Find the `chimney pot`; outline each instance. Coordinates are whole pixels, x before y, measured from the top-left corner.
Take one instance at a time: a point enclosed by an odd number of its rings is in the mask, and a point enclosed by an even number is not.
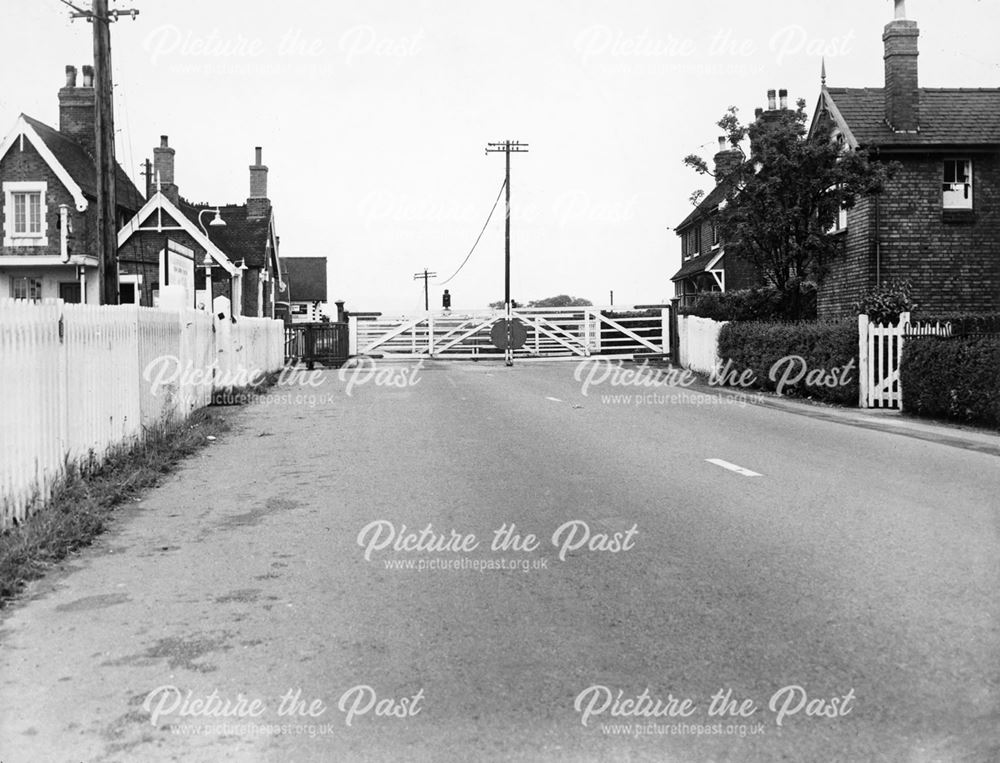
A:
[[[164,135],[161,135],[160,140],[160,147],[165,148],[169,147],[168,144],[168,136]]]
[[[772,111],[776,109],[776,92],[773,88],[767,91],[768,105],[768,110],[772,110]]]
[[[755,110],[755,117],[758,119],[763,115],[764,111],[764,109],[758,106]]]
[[[895,0],[895,19],[900,20],[906,20],[906,0]]]
[[[94,77],[94,67],[91,65],[84,65],[82,68],[83,79],[82,77],[82,87],[93,87]]]
[[[788,109],[788,93],[787,89],[780,89],[779,92],[779,101],[781,109]]]
[[[262,163],[262,147],[258,146],[255,149],[255,164],[259,167]]]
[[[83,87],[77,87],[77,68],[69,64],[65,69],[66,85],[58,90],[59,112],[59,132],[80,146],[92,156],[96,156],[95,131],[95,93],[91,84],[88,84],[88,76],[92,78],[92,67],[83,66],[84,80]]]
[[[716,184],[722,182],[725,178],[733,173],[740,165],[743,159],[742,153],[738,149],[727,146],[727,140],[725,136],[719,136],[719,152],[714,156]]]

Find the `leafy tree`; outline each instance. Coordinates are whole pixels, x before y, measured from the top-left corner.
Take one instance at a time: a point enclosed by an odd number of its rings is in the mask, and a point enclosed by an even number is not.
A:
[[[538,300],[529,301],[526,307],[560,307],[583,306],[592,306],[592,302],[583,298],[574,297],[564,294]],[[493,309],[501,309],[505,306],[503,301],[499,301],[490,303],[489,307]],[[517,308],[523,306],[512,299],[512,307]]]
[[[530,301],[527,307],[563,307],[586,306],[592,306],[592,302],[583,298],[574,297],[564,294],[551,297]]]
[[[829,263],[842,250],[837,236],[830,234],[842,206],[850,210],[862,197],[879,193],[896,166],[875,161],[863,150],[846,150],[821,129],[809,137],[804,100],[799,99],[796,110],[785,109],[767,112],[753,123],[743,125],[734,106],[717,123],[725,131],[730,145],[744,153],[744,159],[723,180],[727,194],[716,220],[720,237],[726,244],[726,253],[749,262],[762,279],[790,297],[790,317],[798,317],[800,287],[806,281],[821,282]],[[711,174],[705,159],[689,154],[683,162],[701,174]]]
[[[495,310],[504,309],[505,304],[503,300],[497,301],[489,304],[490,308]],[[523,306],[515,300],[512,299],[511,302],[512,308],[516,309]]]

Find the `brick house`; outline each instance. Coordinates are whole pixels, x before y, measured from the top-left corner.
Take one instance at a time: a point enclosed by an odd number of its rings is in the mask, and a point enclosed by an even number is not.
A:
[[[726,257],[724,243],[720,240],[715,220],[729,190],[728,175],[744,161],[742,150],[726,147],[726,137],[719,137],[719,150],[714,157],[714,173],[716,185],[675,229],[681,243],[681,268],[671,277],[680,306],[689,306],[699,293],[747,288],[757,285],[758,278],[749,264],[734,257]]]
[[[823,131],[850,149],[871,148],[879,159],[898,162],[902,168],[878,197],[860,200],[846,215],[842,256],[833,261],[817,295],[820,316],[841,316],[850,313],[852,304],[866,288],[893,278],[908,278],[914,286],[914,299],[921,310],[935,312],[1000,310],[1000,119],[1000,89],[919,88],[918,79],[918,23],[906,18],[905,0],[896,0],[896,17],[884,29],[885,84],[879,88],[828,88],[825,73],[810,132]]]
[[[66,302],[95,302],[99,301],[98,266],[96,251],[96,197],[95,96],[92,66],[82,66],[82,85],[77,87],[77,69],[67,65],[65,86],[59,90],[59,130],[22,113],[0,146],[0,229],[0,298],[33,299],[63,298]],[[143,196],[119,165],[116,178],[118,223],[122,224],[143,205]]]
[[[329,314],[327,290],[327,257],[285,257],[280,260],[288,287],[289,313],[291,322],[295,323],[320,321]]]
[[[261,163],[261,148],[256,148],[255,163],[250,166],[250,194],[245,204],[210,205],[190,203],[180,196],[175,179],[175,149],[170,147],[167,136],[162,136],[160,145],[154,149],[154,172],[156,180],[147,191],[149,199],[119,231],[118,254],[123,300],[149,306],[161,303],[161,297],[169,291],[171,301],[234,316],[275,317],[275,301],[285,285],[282,279],[273,209],[267,194],[267,167]],[[211,293],[205,288],[210,279]]]

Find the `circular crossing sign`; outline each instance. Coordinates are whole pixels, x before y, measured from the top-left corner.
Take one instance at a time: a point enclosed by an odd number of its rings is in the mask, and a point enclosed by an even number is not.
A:
[[[517,350],[524,346],[527,339],[527,330],[521,321],[515,318],[510,321],[510,349]],[[491,340],[496,347],[502,350],[508,349],[508,332],[506,319],[501,319],[494,324],[490,333]]]

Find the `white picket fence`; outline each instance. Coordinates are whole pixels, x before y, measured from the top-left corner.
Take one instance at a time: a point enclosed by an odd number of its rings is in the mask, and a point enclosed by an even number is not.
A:
[[[680,366],[704,374],[710,374],[716,371],[720,362],[718,351],[718,339],[720,331],[727,322],[718,322],[711,319],[694,316],[679,315],[677,321],[678,357],[677,361]]]
[[[152,427],[186,418],[194,410],[208,404],[214,391],[255,373],[279,370],[283,363],[284,331],[281,321],[240,317],[235,324],[192,309],[171,311],[133,306],[104,306],[65,304],[57,300],[40,303],[0,300],[0,530],[24,518],[36,501],[48,498],[66,463],[105,455],[110,447],[135,441]]]

